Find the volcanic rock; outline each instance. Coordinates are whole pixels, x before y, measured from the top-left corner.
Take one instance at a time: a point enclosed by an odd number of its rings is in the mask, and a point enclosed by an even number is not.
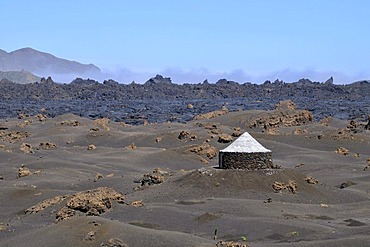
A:
[[[336,149],[335,153],[337,153],[341,155],[348,155],[349,154],[349,150],[343,147],[340,147]]]
[[[89,146],[88,144],[87,150],[95,150],[97,148],[94,144],[90,144]]]
[[[145,85],[162,84],[172,84],[172,82],[170,78],[168,77],[163,77],[162,75],[158,75],[158,73],[155,77],[151,78],[147,81],[146,80]]]
[[[57,147],[57,145],[53,143],[47,142],[42,142],[39,144],[39,148],[41,149],[45,149],[47,150],[52,149],[56,149]]]
[[[276,103],[275,109],[278,110],[296,110],[297,108],[295,104],[295,103],[290,100],[286,100],[284,101],[280,101],[277,105]]]
[[[218,139],[218,142],[221,143],[228,143],[233,141],[233,137],[227,134],[221,134]]]
[[[116,238],[112,238],[100,244],[100,247],[127,247],[129,246],[125,244],[121,239]]]
[[[287,190],[294,194],[296,193],[297,188],[297,184],[294,180],[290,180],[288,181],[290,182],[286,183],[275,181],[273,185],[272,186],[275,191],[276,192],[280,192],[284,190]]]
[[[123,195],[110,188],[106,187],[102,187],[92,190],[88,190],[83,192],[79,192],[69,197],[69,199],[65,206],[58,212],[56,217],[56,221],[64,220],[75,215],[78,213],[82,213],[86,215],[93,215],[97,216],[109,210],[112,206],[112,201],[115,201],[119,203],[123,203],[124,197]]]
[[[197,115],[192,119],[196,120],[205,119],[210,119],[227,114],[228,112],[229,114],[229,110],[227,108],[223,108],[220,110],[213,111],[206,113]]]
[[[23,153],[30,154],[34,153],[34,151],[31,145],[31,144],[26,143],[22,143],[20,147],[20,149]]]
[[[208,158],[210,159],[214,158],[217,154],[217,149],[209,144],[210,143],[203,143],[203,144],[190,148],[189,151],[195,153],[199,155],[204,155]]]
[[[31,175],[33,173],[24,165],[26,164],[22,164],[20,168],[18,170],[17,178],[19,178]]]
[[[26,132],[14,131],[4,131],[0,130],[0,137],[3,141],[11,143],[13,143],[21,141],[30,135]]]

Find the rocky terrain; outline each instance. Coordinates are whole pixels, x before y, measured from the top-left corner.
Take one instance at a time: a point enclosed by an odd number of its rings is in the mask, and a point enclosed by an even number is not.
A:
[[[303,79],[293,83],[285,83],[281,81],[269,82],[260,85],[249,83],[241,84],[223,79],[212,85],[206,81],[198,84],[178,84],[172,83],[170,78],[157,75],[143,84],[121,84],[112,80],[107,80],[102,83],[89,79],[82,79],[78,78],[68,84],[55,83],[51,78],[43,78],[40,83],[25,84],[21,85],[5,79],[0,81],[1,88],[0,95],[0,118],[16,117],[20,114],[36,115],[43,108],[49,117],[70,113],[94,119],[107,117],[114,121],[121,121],[131,124],[136,124],[160,122],[186,122],[192,119],[196,115],[212,111],[219,110],[224,107],[230,111],[249,110],[270,110],[274,109],[275,104],[282,100],[293,100],[299,108],[308,110],[313,113],[315,121],[331,116],[339,119],[354,120],[365,120],[370,111],[370,81],[362,81],[347,85],[334,85],[330,79],[326,83],[313,82],[307,79]]]
[[[79,246],[187,246],[208,247],[307,246],[368,246],[370,225],[369,213],[370,143],[370,118],[366,121],[342,120],[330,117],[315,122],[313,113],[298,107],[291,101],[283,101],[273,106],[271,110],[230,111],[225,108],[195,116],[193,120],[183,123],[172,122],[131,125],[106,118],[90,119],[71,114],[48,117],[48,108],[35,115],[22,114],[15,118],[0,119],[0,246],[8,247]],[[218,169],[218,151],[226,147],[246,130],[262,145],[272,151],[273,169],[253,170]]]

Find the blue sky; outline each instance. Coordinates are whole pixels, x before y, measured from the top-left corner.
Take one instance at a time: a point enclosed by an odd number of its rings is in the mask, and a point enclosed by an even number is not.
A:
[[[345,1],[323,0],[300,1],[294,0],[257,0],[253,1],[247,0],[188,0],[180,1],[156,0],[136,1],[112,0],[108,1],[80,0],[47,1],[37,0],[30,1],[2,0],[0,20],[0,48],[9,52],[24,47],[29,47],[71,60],[98,65],[108,76],[123,82],[142,81],[158,73],[169,76],[176,82],[200,82],[206,79],[213,81],[223,77],[240,82],[250,81],[260,83],[267,79],[271,80],[282,79],[288,82],[297,80],[303,77],[323,82],[332,75],[337,85],[363,79],[370,79],[370,36],[369,19],[370,1],[362,0]]]

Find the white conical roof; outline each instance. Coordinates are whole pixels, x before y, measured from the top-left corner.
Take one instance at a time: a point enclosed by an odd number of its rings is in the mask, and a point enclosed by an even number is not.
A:
[[[222,150],[219,151],[222,152],[229,152],[248,153],[269,152],[271,152],[271,150],[269,150],[264,147],[257,141],[247,132],[243,134],[231,144],[229,146]]]

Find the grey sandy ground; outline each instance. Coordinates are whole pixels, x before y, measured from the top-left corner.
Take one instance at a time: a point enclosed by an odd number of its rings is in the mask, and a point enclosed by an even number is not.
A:
[[[254,112],[236,112],[209,120],[199,120],[183,124],[151,124],[144,126],[128,126],[118,123],[98,123],[72,115],[66,115],[40,122],[37,118],[29,117],[30,123],[23,125],[25,120],[12,119],[0,121],[2,126],[7,126],[6,133],[13,131],[27,132],[29,136],[22,139],[8,140],[4,134],[0,140],[0,246],[97,246],[111,239],[118,239],[128,246],[215,246],[218,240],[243,242],[244,237],[249,246],[365,246],[369,243],[370,219],[369,187],[370,169],[364,169],[370,156],[370,136],[368,130],[341,136],[340,129],[346,128],[347,122],[334,120],[326,125],[317,123],[299,127],[303,133],[293,134],[297,127],[279,127],[274,135],[258,128],[248,129],[244,122]],[[212,158],[189,151],[193,147],[206,143],[218,150],[229,145],[216,142],[220,133],[232,134],[235,127],[241,127],[241,131],[247,130],[261,143],[273,152],[274,162],[285,169],[270,171],[228,171],[217,169],[217,156]],[[109,210],[97,216],[75,216],[55,224],[56,213],[64,206],[66,202],[57,203],[35,214],[24,214],[26,209],[44,200],[61,195],[69,195],[100,187],[109,187],[125,196],[124,204],[113,202]],[[157,166],[166,173],[163,183],[140,187],[135,181],[140,180],[145,173],[151,173]],[[287,182],[293,179],[298,186],[295,195],[287,190],[276,193],[272,187],[274,182]],[[28,176],[17,178],[18,168],[23,164],[33,173]],[[33,148],[34,153],[23,153],[20,149],[21,143],[29,143]],[[334,152],[339,146],[349,149],[349,155],[341,155]],[[57,148],[43,149],[39,143],[54,143]],[[309,176],[316,178],[320,183],[310,185],[305,180]],[[177,136],[184,130],[190,134],[181,141]],[[142,201],[142,207],[135,207],[129,204],[136,201]],[[96,149],[88,150],[90,144],[95,145]],[[216,128],[207,128],[207,122]],[[213,239],[217,228],[217,240]]]

